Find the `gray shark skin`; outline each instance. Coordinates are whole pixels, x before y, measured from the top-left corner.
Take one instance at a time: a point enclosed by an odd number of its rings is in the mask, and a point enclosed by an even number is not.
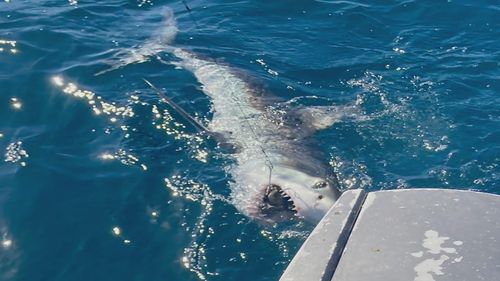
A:
[[[285,220],[297,216],[313,222],[318,222],[333,204],[339,195],[337,181],[331,169],[325,162],[320,152],[314,148],[309,137],[316,130],[331,125],[333,118],[317,121],[318,117],[325,117],[329,109],[335,115],[335,111],[328,107],[302,108],[277,120],[266,112],[266,98],[260,95],[259,91],[251,87],[228,66],[208,59],[202,59],[194,53],[178,48],[173,48],[171,52],[178,60],[173,64],[192,73],[202,86],[202,91],[211,98],[214,115],[207,127],[210,131],[224,135],[228,142],[239,148],[231,157],[236,161],[228,170],[232,177],[232,198],[235,205],[244,214],[263,222],[273,222]]]
[[[120,68],[132,63],[141,63],[161,52],[168,52],[174,56],[175,60],[169,63],[192,73],[201,85],[202,92],[211,98],[213,117],[206,128],[211,133],[224,137],[224,141],[237,148],[230,156],[235,163],[226,168],[232,179],[231,186],[232,201],[238,210],[251,218],[264,223],[273,223],[299,217],[315,223],[323,217],[339,196],[338,184],[332,169],[326,162],[323,156],[311,141],[310,137],[315,131],[329,127],[343,115],[342,107],[322,106],[298,108],[280,115],[268,114],[269,102],[277,100],[254,87],[227,65],[176,47],[171,44],[178,30],[171,10],[164,8],[165,20],[156,35],[138,48],[129,51],[130,55],[121,59],[109,69],[101,71],[98,75]],[[158,90],[149,82],[145,80],[154,90]],[[201,123],[198,128],[205,128]],[[191,118],[190,122],[197,122]]]

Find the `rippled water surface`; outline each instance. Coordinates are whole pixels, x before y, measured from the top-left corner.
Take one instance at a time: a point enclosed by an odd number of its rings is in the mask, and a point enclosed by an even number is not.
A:
[[[500,194],[500,40],[500,6],[497,1],[244,1],[131,1],[115,0],[93,1],[31,1],[7,0],[0,3],[0,148],[3,159],[0,169],[0,280],[276,280],[313,226],[302,221],[273,227],[258,225],[239,212],[232,203],[231,176],[226,171],[232,160],[216,147],[216,142],[199,133],[167,105],[143,82],[142,77],[152,81],[188,112],[206,123],[212,115],[210,104],[193,75],[170,64],[173,56],[162,51],[161,26],[167,7],[174,12],[179,32],[172,44],[233,68],[261,88],[293,105],[356,105],[359,113],[313,135],[326,161],[337,174],[343,189],[358,188],[369,190],[430,187],[466,189]]]

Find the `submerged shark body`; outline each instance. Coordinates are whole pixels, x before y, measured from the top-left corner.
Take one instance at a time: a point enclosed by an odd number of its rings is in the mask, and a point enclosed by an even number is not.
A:
[[[252,87],[228,66],[209,59],[205,59],[191,52],[169,45],[177,31],[172,13],[167,9],[164,32],[160,40],[152,40],[143,45],[149,49],[143,51],[139,48],[132,53],[141,58],[165,51],[174,55],[176,60],[173,64],[192,73],[202,86],[202,91],[211,98],[213,110],[213,118],[207,126],[207,130],[225,138],[225,142],[237,148],[231,156],[235,163],[228,169],[233,181],[231,185],[233,202],[240,211],[250,217],[263,222],[273,222],[287,220],[298,216],[312,222],[318,222],[333,204],[339,195],[338,186],[335,176],[318,151],[310,141],[311,134],[332,124],[339,115],[337,108],[331,107],[312,107],[293,110],[279,120],[267,113],[268,103],[271,99]],[[130,63],[131,59],[127,57],[109,70],[116,69]]]
[[[311,221],[319,221],[338,197],[337,183],[330,167],[318,157],[319,153],[313,149],[308,137],[316,128],[308,122],[313,112],[304,109],[278,122],[266,113],[266,97],[261,97],[260,93],[243,80],[228,66],[199,58],[194,54],[181,49],[175,49],[171,51],[179,60],[176,65],[193,73],[201,85],[203,92],[211,98],[214,113],[211,121],[208,125],[208,130],[224,136],[227,142],[238,148],[232,156],[236,163],[229,170],[233,180],[232,195],[235,205],[248,216],[267,221],[277,221],[296,216],[303,217]]]

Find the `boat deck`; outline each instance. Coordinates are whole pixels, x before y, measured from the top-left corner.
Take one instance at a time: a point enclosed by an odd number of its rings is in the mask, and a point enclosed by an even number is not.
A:
[[[389,281],[393,280],[438,281],[447,281],[500,280],[500,196],[496,195],[469,191],[438,189],[404,189],[398,190],[367,192],[360,190],[345,191],[336,203],[312,232],[281,277],[280,281]]]

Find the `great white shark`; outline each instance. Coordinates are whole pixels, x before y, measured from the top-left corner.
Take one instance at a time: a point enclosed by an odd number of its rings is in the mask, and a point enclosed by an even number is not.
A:
[[[236,148],[230,155],[235,162],[227,169],[232,179],[231,186],[232,203],[244,214],[258,221],[269,223],[286,220],[297,217],[313,222],[318,222],[332,206],[340,194],[337,178],[322,154],[312,140],[311,135],[318,130],[327,128],[345,115],[352,114],[353,108],[348,106],[318,106],[294,108],[277,118],[266,109],[276,103],[276,98],[254,87],[244,79],[242,75],[227,65],[172,45],[173,41],[178,30],[174,16],[170,9],[163,9],[164,20],[158,33],[142,45],[130,51],[130,55],[119,59],[109,69],[101,71],[98,75],[123,67],[131,63],[143,62],[161,52],[168,52],[176,58],[169,63],[192,73],[199,83],[204,94],[210,97],[214,116],[207,125],[198,124],[198,127],[223,137],[225,142]],[[195,119],[173,104],[190,122],[197,123]],[[158,91],[147,79],[148,84]]]

